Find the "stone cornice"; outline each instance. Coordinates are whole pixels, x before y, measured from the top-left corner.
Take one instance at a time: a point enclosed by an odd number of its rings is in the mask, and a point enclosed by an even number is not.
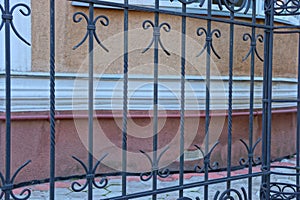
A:
[[[12,111],[45,111],[49,110],[49,75],[45,73],[13,73],[11,78],[12,86]],[[56,110],[87,110],[87,75],[67,74],[56,74]],[[123,106],[123,80],[121,75],[111,75],[107,74],[101,76],[97,74],[94,82],[95,90],[94,106],[95,110],[122,110]],[[152,110],[153,88],[152,76],[136,75],[129,76],[128,107],[131,110]],[[170,76],[161,76],[159,79],[159,104],[161,110],[180,110],[181,97],[180,90],[180,77]],[[205,81],[204,77],[192,76],[186,76],[186,82],[185,105],[186,110],[205,110]],[[210,106],[212,110],[227,110],[228,105],[228,79],[225,77],[211,77],[211,87],[210,91],[211,95]],[[233,86],[233,109],[249,109],[250,87],[250,82],[248,77],[234,77]],[[273,99],[296,99],[297,95],[297,83],[296,79],[278,78],[273,80]],[[262,105],[262,78],[257,77],[255,81],[254,104],[254,109],[260,109]],[[5,75],[0,72],[0,111],[5,111]],[[273,103],[273,107],[278,108],[295,106],[295,103],[287,102],[289,103]]]

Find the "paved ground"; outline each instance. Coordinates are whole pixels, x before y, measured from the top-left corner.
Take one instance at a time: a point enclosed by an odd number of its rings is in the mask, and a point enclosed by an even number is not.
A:
[[[87,199],[87,190],[80,192],[75,192],[70,189],[71,181],[56,182],[56,200],[82,200]],[[107,186],[103,189],[94,189],[94,199],[102,199],[115,197],[121,195],[121,181],[120,177],[108,177],[109,181]],[[152,181],[142,182],[140,181],[139,177],[128,177],[128,194],[136,193],[140,191],[151,190]],[[27,187],[31,190],[32,193],[30,199],[37,200],[49,199],[49,184],[42,184],[44,185],[39,185]],[[158,188],[174,186],[178,185],[178,175],[172,175],[165,179],[159,179],[158,184]],[[203,187],[197,187],[195,188],[184,190],[184,195],[193,199],[197,197],[203,198]],[[221,184],[215,184],[209,187],[209,199],[213,199],[217,192],[220,191],[219,197],[224,190],[225,192],[226,182]],[[253,186],[252,199],[259,199],[259,193],[261,177],[257,177],[252,180]],[[203,180],[203,175],[199,174],[186,174],[184,183],[195,183]],[[287,183],[295,184],[296,176],[277,176],[272,176],[272,181],[286,182]],[[248,179],[241,180],[232,182],[232,187],[240,191],[243,186],[247,191],[248,183]],[[177,199],[178,195],[178,191],[166,194],[158,195],[158,199],[163,199],[170,200]],[[284,160],[273,164],[283,166],[295,166],[295,158],[290,160]],[[209,179],[211,180],[226,177],[226,172],[220,172],[216,173],[211,173]],[[232,172],[232,176],[239,174],[244,174],[248,172],[247,169]],[[295,172],[294,170],[275,168],[274,171],[287,172]],[[21,189],[13,190],[16,194],[20,193]],[[260,171],[260,167],[255,167],[253,171]],[[136,199],[151,199],[151,197],[144,197]],[[84,180],[79,180],[79,183],[84,184]],[[232,194],[235,195],[235,199],[239,199],[237,194]]]

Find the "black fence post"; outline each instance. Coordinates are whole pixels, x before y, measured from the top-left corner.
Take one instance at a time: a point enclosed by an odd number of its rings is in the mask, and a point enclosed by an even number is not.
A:
[[[272,114],[272,80],[273,46],[273,37],[274,15],[274,0],[266,0],[265,3],[265,36],[264,57],[265,59],[264,64],[263,87],[263,105],[262,138],[262,170],[263,174],[262,179],[262,189],[261,198],[266,200],[270,199],[270,173],[271,167],[270,169],[271,159],[271,136]]]
[[[11,59],[13,55],[11,51],[11,31],[15,34],[18,39],[28,45],[31,44],[19,34],[14,26],[13,15],[15,10],[19,7],[20,13],[24,16],[30,16],[31,10],[29,6],[23,3],[17,3],[11,7],[10,0],[4,0],[4,6],[0,5],[0,10],[2,13],[2,20],[0,24],[0,32],[4,26],[5,35],[4,33],[5,41],[5,95],[5,123],[6,127],[5,142],[5,176],[0,172],[0,177],[2,184],[1,190],[0,199],[4,196],[5,200],[9,200],[12,196],[13,199],[27,199],[31,196],[31,192],[28,188],[23,190],[23,198],[17,198],[13,192],[15,179],[20,171],[32,161],[29,160],[26,162],[15,171],[13,175],[11,172],[12,162],[11,163],[12,149],[12,143],[11,120],[11,78]]]
[[[50,0],[50,183],[49,185],[50,189],[49,194],[50,192],[50,200],[54,200],[55,198],[55,0]]]

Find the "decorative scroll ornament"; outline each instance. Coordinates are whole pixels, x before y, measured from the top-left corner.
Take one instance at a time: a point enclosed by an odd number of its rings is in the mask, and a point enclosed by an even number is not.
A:
[[[220,10],[223,10],[223,7],[222,2],[226,8],[227,9],[232,12],[235,13],[242,11],[244,8],[244,14],[247,14],[250,8],[251,4],[251,0],[218,0],[218,6]],[[241,1],[243,2],[240,2]]]
[[[276,199],[280,200],[287,199],[297,199],[298,196],[299,198],[300,192],[297,191],[299,191],[300,187],[296,185],[287,183],[278,183],[272,182],[274,183],[270,183],[270,199]]]
[[[228,189],[221,193],[220,191],[217,191],[213,199],[214,200],[245,200],[249,199],[247,197],[247,193],[245,189],[245,188],[242,187],[241,190],[241,192],[236,189]]]
[[[170,32],[171,30],[171,26],[167,23],[166,22],[162,23],[157,27],[156,28],[153,22],[149,20],[145,20],[142,25],[143,29],[146,30],[150,28],[151,26],[153,29],[153,35],[152,39],[150,43],[142,52],[143,53],[147,52],[151,47],[154,43],[155,39],[157,39],[160,46],[167,55],[170,56],[170,54],[166,49],[163,44],[160,38],[160,30],[162,29],[166,32]]]
[[[243,41],[248,41],[250,38],[251,43],[250,45],[250,49],[246,55],[243,59],[242,61],[244,62],[249,57],[252,52],[255,52],[255,54],[259,60],[263,62],[263,59],[259,54],[257,50],[257,41],[260,41],[258,42],[263,43],[263,36],[260,34],[256,35],[255,39],[254,37],[253,39],[252,37],[249,33],[245,33],[243,36]]]
[[[216,38],[220,38],[221,37],[221,33],[219,29],[216,29],[212,30],[209,34],[206,29],[202,27],[199,27],[197,30],[197,34],[198,36],[202,36],[204,33],[206,37],[206,41],[205,45],[197,56],[198,57],[202,55],[207,48],[208,47],[210,47],[212,50],[215,56],[219,59],[221,59],[221,58],[217,52],[216,51],[213,45],[213,40],[212,36],[215,35]]]
[[[160,154],[159,157],[158,157],[156,162],[153,162],[152,158],[145,152],[141,150],[139,151],[146,156],[150,163],[152,167],[152,171],[150,172],[144,172],[140,174],[140,179],[145,182],[149,180],[153,177],[153,172],[156,171],[157,171],[157,175],[162,178],[167,178],[170,174],[170,170],[165,168],[163,169],[158,169],[159,163],[161,158],[164,154],[169,148],[170,147],[166,147]]]
[[[1,31],[4,25],[4,22],[9,21],[11,28],[17,37],[18,38],[23,42],[29,46],[30,46],[30,44],[17,30],[14,24],[13,16],[14,12],[17,8],[20,8],[19,11],[24,17],[30,16],[31,12],[31,10],[29,6],[23,3],[18,3],[12,7],[10,11],[6,11],[2,6],[1,4],[0,6],[0,10],[2,14],[2,20],[0,24],[0,31]]]
[[[275,0],[274,7],[274,14],[277,15],[294,15],[299,14],[300,5],[300,1],[298,0]],[[266,10],[270,10],[270,6],[266,8],[268,9]]]
[[[73,47],[73,50],[77,49],[79,47],[85,42],[89,35],[89,31],[92,31],[93,35],[93,36],[99,45],[100,46],[107,52],[109,52],[109,50],[103,45],[96,32],[96,24],[98,20],[103,26],[108,26],[109,24],[109,20],[106,16],[102,15],[99,16],[94,19],[89,19],[87,15],[85,13],[81,12],[75,12],[73,16],[73,21],[76,23],[80,23],[84,18],[87,24],[87,29],[86,33],[83,38],[78,44]]]
[[[253,155],[254,152],[258,144],[260,143],[261,139],[262,138],[259,138],[251,149],[250,148],[246,143],[244,140],[240,139],[240,140],[245,147],[246,147],[247,151],[247,152],[249,156],[247,162],[245,158],[241,158],[239,162],[240,165],[245,167],[249,165],[251,163],[253,165],[257,165],[261,163],[261,158],[259,157],[254,158]]]
[[[6,192],[8,191],[12,198],[12,199],[17,200],[25,200],[29,199],[31,195],[31,191],[28,189],[27,188],[22,191],[19,196],[21,197],[17,197],[13,192],[14,187],[14,183],[15,179],[20,171],[28,165],[31,161],[32,160],[29,160],[26,162],[16,170],[16,171],[9,182],[9,183],[6,182],[3,175],[0,172],[0,179],[2,184],[1,189],[0,199],[2,199]]]
[[[202,167],[198,166],[198,165],[194,168],[196,172],[201,173],[205,171],[206,167],[211,170],[215,170],[219,169],[219,163],[217,162],[213,162],[213,164],[210,163],[211,155],[213,151],[219,143],[220,142],[216,142],[209,152],[205,155],[204,151],[199,146],[195,145],[196,148],[199,149],[204,159],[204,166]]]
[[[102,160],[109,154],[105,154],[103,157],[98,160],[94,167],[92,171],[90,173],[87,167],[81,160],[74,156],[71,157],[78,162],[82,166],[85,171],[86,175],[86,181],[84,185],[82,185],[78,182],[76,182],[76,181],[71,184],[71,189],[75,192],[80,192],[87,188],[90,181],[91,179],[93,186],[94,186],[99,189],[102,189],[107,186],[108,182],[108,180],[106,177],[102,178],[101,179],[98,184],[95,180],[95,174],[98,167],[101,164]]]

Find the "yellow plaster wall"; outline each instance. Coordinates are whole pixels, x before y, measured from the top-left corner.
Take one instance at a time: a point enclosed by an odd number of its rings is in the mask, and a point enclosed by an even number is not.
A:
[[[57,72],[69,72],[73,73],[82,72],[87,72],[88,54],[87,40],[80,48],[73,50],[71,49],[82,39],[86,32],[86,24],[84,20],[79,23],[74,23],[72,19],[74,13],[79,11],[88,14],[88,8],[72,6],[70,1],[57,1],[56,10],[56,66]],[[94,57],[95,73],[102,73],[117,74],[122,73],[123,59],[123,11],[114,9],[98,9],[95,10],[95,17],[99,15],[104,15],[108,17],[110,22],[109,26],[102,26],[98,21],[97,26],[97,33],[102,42],[110,51],[106,52],[95,43]],[[153,48],[145,53],[141,53],[146,46],[150,43],[152,36],[152,29],[142,30],[142,23],[146,20],[153,20],[154,15],[149,13],[130,11],[129,16],[129,27],[130,31],[129,36],[129,73],[134,74],[153,74]],[[44,72],[49,70],[49,8],[48,1],[44,0],[32,0],[32,71]],[[171,55],[167,56],[161,49],[159,55],[159,74],[180,75],[181,23],[181,17],[165,15],[160,15],[160,22],[168,22],[171,26],[171,32],[161,31],[161,39],[165,47],[170,51]],[[274,37],[274,77],[295,77],[297,71],[298,37],[295,35],[279,35]],[[196,31],[198,27],[206,27],[207,22],[205,20],[193,19],[187,19],[187,48],[186,57],[187,61],[186,70],[188,75],[205,75],[205,66],[206,54],[196,57],[205,43],[205,36],[197,36]],[[215,49],[222,59],[218,59],[215,55],[211,56],[212,67],[211,71],[212,75],[228,75],[229,55],[229,24],[213,22],[212,29],[218,29],[222,32],[220,38],[213,37],[213,42]],[[234,75],[239,76],[245,76],[249,75],[250,62],[250,57],[244,62],[241,61],[247,53],[250,47],[250,41],[243,41],[243,33],[251,33],[251,29],[246,27],[235,26],[234,45]],[[256,65],[255,72],[257,76],[262,76],[263,64],[257,59],[255,59]],[[260,55],[263,56],[263,44],[257,43],[257,49]],[[263,30],[257,29],[257,33],[263,34]],[[263,23],[262,19],[257,22]]]

